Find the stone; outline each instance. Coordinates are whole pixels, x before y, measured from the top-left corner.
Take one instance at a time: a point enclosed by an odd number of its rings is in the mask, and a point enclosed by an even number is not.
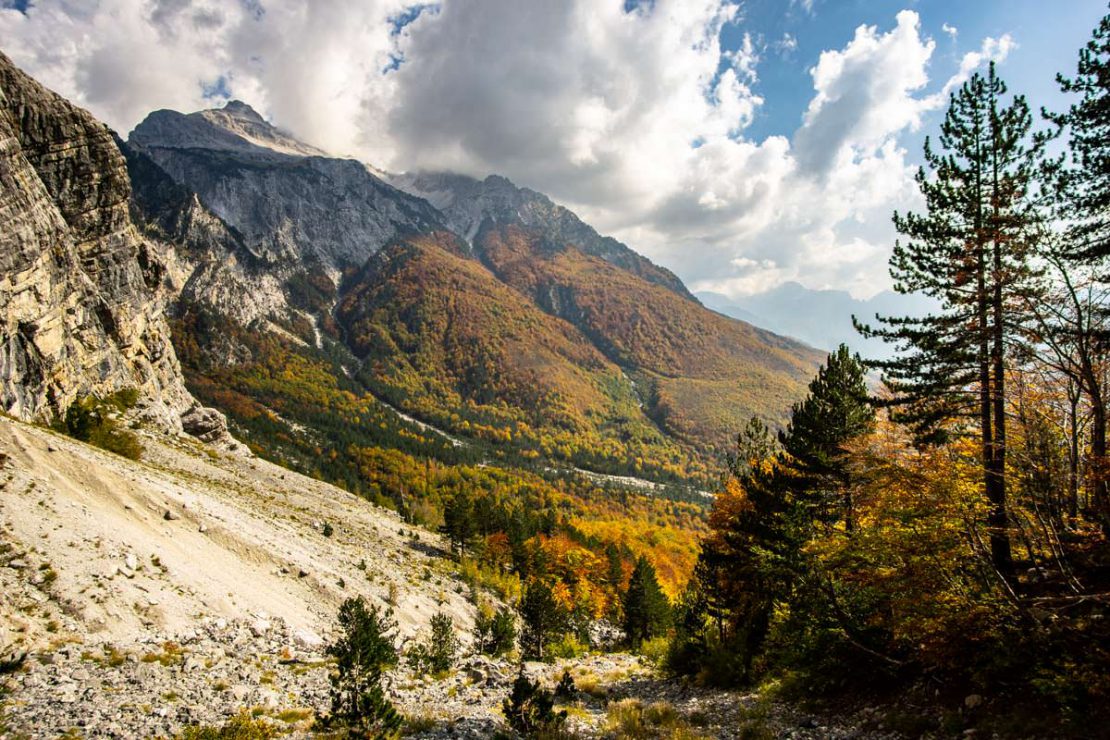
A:
[[[198,405],[191,408],[181,416],[182,427],[185,432],[205,442],[210,443],[220,441],[229,434],[226,418],[220,411],[212,408],[203,407]]]
[[[128,553],[125,558],[124,561],[126,568],[132,571],[136,571],[138,567],[138,561],[137,556],[133,553]]]
[[[167,509],[163,515],[163,519],[167,521],[171,521],[178,520],[180,517],[176,513],[171,510]]]
[[[976,709],[984,703],[984,698],[978,694],[970,694],[964,698],[964,706],[968,709]]]

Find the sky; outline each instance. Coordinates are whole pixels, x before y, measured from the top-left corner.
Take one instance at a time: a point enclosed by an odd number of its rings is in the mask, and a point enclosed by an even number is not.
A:
[[[1034,108],[1066,106],[1054,83],[1055,72],[1073,73],[1078,49],[1108,9],[1105,0],[556,0],[448,0],[421,4],[400,0],[0,0],[0,49],[44,84],[87,108],[123,134],[154,109],[193,111],[242,98],[277,125],[317,147],[392,171],[449,170],[481,177],[496,173],[552,196],[597,228],[675,271],[690,287],[735,296],[762,292],[790,280],[814,289],[843,289],[862,299],[890,286],[886,263],[895,239],[891,213],[922,208],[913,179],[926,135],[937,130],[950,92],[993,59],[1013,92],[1026,94]]]

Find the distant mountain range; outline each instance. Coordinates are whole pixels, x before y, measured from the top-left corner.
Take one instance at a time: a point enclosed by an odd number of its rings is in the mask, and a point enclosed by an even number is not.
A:
[[[809,289],[796,282],[788,282],[767,292],[735,298],[712,292],[700,291],[695,294],[708,308],[723,314],[802,341],[816,348],[831,350],[844,343],[865,358],[885,359],[893,354],[895,348],[879,340],[862,338],[851,322],[854,315],[863,323],[875,324],[875,315],[885,316],[924,315],[934,305],[930,298],[918,295],[902,295],[886,290],[867,300],[854,299],[847,291]]]
[[[638,476],[659,481],[711,482],[732,437],[751,415],[781,424],[824,355],[799,342],[706,309],[673,274],[592,227],[542,194],[493,175],[482,180],[446,173],[387,174],[365,163],[329,156],[276,128],[243,102],[194,113],[154,111],[123,141],[90,116],[40,87],[0,56],[14,160],[4,204],[10,227],[0,238],[8,247],[2,272],[17,289],[0,295],[9,323],[0,364],[4,409],[27,418],[49,418],[80,394],[133,386],[171,407],[163,416],[189,412],[198,400],[227,414],[232,430],[258,452],[354,489],[366,486],[370,450],[393,449],[425,459],[467,459]],[[391,495],[400,501],[414,474],[400,474]],[[17,182],[40,183],[24,193]]]

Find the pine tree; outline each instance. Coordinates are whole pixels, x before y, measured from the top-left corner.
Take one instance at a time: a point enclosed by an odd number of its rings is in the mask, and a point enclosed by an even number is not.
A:
[[[636,562],[623,599],[624,619],[624,628],[629,644],[633,647],[637,647],[644,641],[663,634],[670,625],[671,611],[669,602],[659,587],[654,566],[642,555]]]
[[[858,355],[853,355],[843,343],[829,358],[810,384],[808,397],[793,406],[790,424],[779,436],[780,443],[788,456],[787,469],[790,473],[789,485],[797,494],[817,508],[817,515],[826,521],[843,520],[850,531],[853,527],[853,516],[844,444],[851,439],[867,433],[874,428],[874,416],[864,378],[864,367]]]
[[[555,698],[552,692],[542,689],[537,682],[533,682],[525,676],[522,664],[509,696],[502,704],[502,712],[512,729],[524,737],[543,736],[555,736],[556,732],[567,719],[567,710],[554,711]]]
[[[942,305],[938,313],[924,317],[880,317],[881,329],[856,324],[863,334],[899,344],[896,359],[868,363],[884,372],[884,380],[893,393],[892,418],[910,425],[921,442],[943,441],[957,422],[972,422],[979,436],[985,491],[990,507],[988,520],[992,559],[1001,574],[1013,570],[1006,493],[1006,376],[1008,361],[1028,319],[1024,310],[1035,276],[1029,265],[1040,217],[1030,200],[1041,154],[1038,138],[1031,137],[1032,119],[1025,98],[1015,95],[1008,106],[1002,103],[1007,90],[991,63],[987,76],[976,73],[952,98],[939,136],[940,153],[925,139],[925,164],[916,177],[928,213],[894,214],[895,227],[907,239],[896,242],[890,268],[898,293],[923,293],[934,298]]]
[[[543,660],[545,656],[544,652],[546,644],[564,630],[567,621],[565,612],[555,599],[550,585],[539,579],[531,581],[520,604],[522,624],[520,640],[523,657],[527,659]]]
[[[388,612],[382,614],[377,607],[367,607],[362,597],[348,599],[341,605],[338,618],[340,631],[337,641],[326,649],[327,654],[336,659],[336,671],[331,677],[331,715],[325,720],[325,726],[338,725],[358,731],[363,737],[388,738],[398,736],[403,720],[384,695],[381,685],[382,670],[397,663],[397,653],[390,634],[396,626]]]
[[[1090,447],[1093,507],[1105,531],[1110,533],[1110,463],[1108,459],[1108,413],[1102,378],[1107,352],[1105,337],[1110,318],[1099,281],[1106,281],[1106,263],[1110,256],[1110,15],[1104,17],[1079,55],[1076,77],[1056,76],[1063,93],[1081,98],[1062,114],[1044,114],[1068,133],[1068,165],[1052,169],[1059,220],[1069,224],[1054,262],[1062,278],[1044,324],[1045,339],[1060,362],[1056,365],[1079,386],[1091,407]]]
[[[442,530],[451,543],[452,551],[459,555],[463,554],[475,538],[477,530],[474,513],[474,504],[469,496],[460,492],[448,500],[444,508],[444,523]]]

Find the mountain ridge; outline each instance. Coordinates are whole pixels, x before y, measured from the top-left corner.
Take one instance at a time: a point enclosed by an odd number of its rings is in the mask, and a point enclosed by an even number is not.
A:
[[[545,196],[494,175],[483,180],[448,174],[388,175],[356,161],[293,153],[277,130],[237,103],[230,113],[152,114],[131,133],[138,200],[153,202],[170,187],[138,172],[147,160],[184,192],[196,193],[196,205],[178,193],[173,209],[204,207],[227,232],[216,241],[224,260],[194,259],[180,306],[203,305],[302,345],[299,351],[354,352],[336,366],[402,412],[461,436],[468,435],[607,473],[644,475],[650,458],[672,474],[708,476],[710,462],[751,414],[779,423],[821,355],[802,345],[718,316],[702,307],[676,276],[594,229]],[[209,336],[252,367],[242,332],[225,330]],[[494,258],[490,234],[511,235],[497,244],[526,245],[513,267]],[[257,128],[246,142],[238,124],[216,136],[212,130],[244,116]],[[222,285],[233,284],[250,296],[249,311],[229,300],[234,291]],[[405,295],[403,312],[389,310],[377,295]],[[385,256],[406,254],[401,272],[383,269]],[[462,327],[467,339],[461,346],[451,327]],[[465,276],[466,289],[452,283],[451,275]],[[607,283],[623,298],[605,297]],[[376,224],[373,230],[335,225]],[[602,320],[613,309],[620,320]]]

